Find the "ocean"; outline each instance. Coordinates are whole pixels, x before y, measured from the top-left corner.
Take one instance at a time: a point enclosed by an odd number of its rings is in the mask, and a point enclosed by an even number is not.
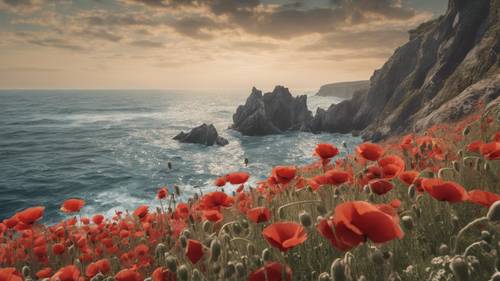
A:
[[[263,137],[248,137],[228,129],[237,106],[244,103],[248,93],[233,93],[144,90],[1,90],[0,95],[0,221],[25,208],[39,205],[46,206],[44,222],[55,222],[66,217],[58,209],[65,199],[74,197],[84,199],[86,203],[81,215],[100,213],[110,216],[117,210],[132,210],[141,204],[158,205],[154,198],[157,190],[163,186],[179,185],[185,199],[199,189],[207,192],[214,189],[213,180],[220,175],[235,171],[248,171],[251,175],[250,184],[266,179],[274,165],[301,165],[315,161],[312,152],[318,142],[329,142],[339,146],[344,141],[351,147],[359,143],[360,139],[348,135],[295,132]],[[177,143],[172,137],[204,122],[214,124],[221,135],[229,140],[229,145],[222,147]],[[314,112],[318,106],[325,107],[341,100],[330,97],[318,97],[310,95],[308,99],[309,109]],[[244,157],[249,159],[248,168],[243,165]],[[167,162],[172,162],[172,170],[167,169]]]

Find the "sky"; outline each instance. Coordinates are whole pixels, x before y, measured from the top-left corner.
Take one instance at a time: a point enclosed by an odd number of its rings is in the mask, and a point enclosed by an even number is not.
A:
[[[284,85],[293,89],[316,89],[326,83],[369,79],[375,69],[380,68],[396,48],[408,40],[408,31],[421,23],[443,14],[447,6],[447,0],[304,0],[300,1],[270,0],[0,0],[0,89],[181,89],[188,90],[231,89],[271,88],[275,85]]]

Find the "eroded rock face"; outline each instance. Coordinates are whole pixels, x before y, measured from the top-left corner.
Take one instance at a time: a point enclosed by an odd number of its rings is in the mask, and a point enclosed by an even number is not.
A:
[[[293,97],[287,88],[280,86],[276,86],[272,92],[264,94],[254,87],[245,104],[238,107],[236,112],[233,116],[233,124],[231,128],[242,133],[243,135],[258,136],[282,133],[286,131],[297,131],[295,130],[309,131],[312,118],[312,114],[307,107],[307,95]]]
[[[462,106],[481,99],[487,96],[486,101],[498,97],[498,86],[500,38],[500,27],[498,11],[500,7],[500,0],[482,0],[478,1],[458,0],[450,0],[447,12],[442,16],[432,21],[423,24],[414,30],[410,31],[409,42],[398,48],[382,68],[374,72],[370,80],[370,88],[366,94],[331,107],[327,110],[319,112],[313,122],[314,131],[339,132],[348,132],[349,125],[353,131],[360,130],[364,138],[376,141],[392,135],[422,130],[431,125],[441,121],[458,119],[471,112],[470,106]]]
[[[224,138],[219,136],[217,130],[212,124],[208,125],[204,123],[201,125],[192,129],[190,132],[186,133],[182,132],[175,136],[173,139],[185,143],[193,143],[202,144],[207,146],[211,146],[215,144],[222,146],[227,145],[229,142]]]

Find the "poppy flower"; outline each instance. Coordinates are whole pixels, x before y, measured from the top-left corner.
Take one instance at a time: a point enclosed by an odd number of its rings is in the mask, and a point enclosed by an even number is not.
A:
[[[168,189],[165,187],[164,187],[160,189],[157,194],[157,198],[161,200],[161,199],[165,199],[168,195]]]
[[[136,271],[132,269],[124,269],[120,271],[115,275],[115,280],[118,281],[143,281],[141,274]]]
[[[203,247],[200,241],[190,239],[187,241],[187,245],[185,253],[186,255],[193,264],[195,264],[202,258],[204,254],[203,251]]]
[[[500,142],[496,141],[491,142],[481,145],[480,152],[486,160],[496,160],[500,159]]]
[[[407,151],[412,149],[413,147],[413,142],[414,136],[410,134],[405,136],[401,139],[400,146],[402,150],[406,150]]]
[[[65,248],[64,244],[60,243],[57,243],[52,246],[52,252],[56,255],[62,255],[64,253],[65,249]]]
[[[379,145],[368,142],[359,145],[356,149],[357,153],[365,159],[367,160],[374,161],[378,160],[384,153],[384,149]]]
[[[495,202],[500,200],[500,195],[490,192],[479,190],[475,189],[477,190],[472,190],[468,192],[469,200],[470,201],[476,204],[481,205],[487,208],[488,208]]]
[[[19,222],[19,220],[16,216],[15,214],[13,217],[3,220],[3,222],[7,227],[7,228],[11,229],[15,227]]]
[[[23,281],[23,279],[19,273],[17,272],[15,268],[11,267],[7,268],[0,268],[0,281]]]
[[[373,193],[380,195],[386,194],[388,192],[394,188],[394,185],[389,181],[385,179],[374,179],[369,182],[370,189],[371,189]]]
[[[78,281],[80,277],[80,273],[79,269],[75,266],[74,265],[70,265],[60,269],[52,276],[50,280],[53,281]]]
[[[234,198],[221,191],[216,191],[207,194],[202,197],[200,203],[203,208],[208,209],[219,209],[222,207],[231,207],[234,202]]]
[[[409,185],[413,184],[413,183],[417,177],[418,177],[419,173],[418,171],[411,170],[409,171],[405,171],[399,174],[399,179],[404,183],[409,186]]]
[[[286,184],[288,183],[295,178],[297,170],[296,167],[292,166],[277,166],[272,169],[272,175],[276,181],[277,182],[281,184]]]
[[[27,225],[31,225],[41,218],[43,216],[45,208],[43,207],[37,206],[39,207],[34,207],[28,208],[22,211],[17,213],[16,216],[19,221]]]
[[[493,141],[500,142],[500,131],[499,131],[494,134],[493,135],[491,139]]]
[[[153,271],[152,276],[151,275],[153,281],[175,281],[177,280],[176,275],[177,274],[173,273],[169,270],[163,267],[158,267]]]
[[[207,220],[213,222],[218,222],[222,221],[224,217],[222,213],[218,210],[203,210],[202,213],[203,217]]]
[[[175,216],[181,218],[186,218],[189,216],[190,210],[189,205],[185,203],[178,203],[175,210]]]
[[[52,268],[48,267],[46,267],[36,272],[35,275],[38,279],[50,278],[52,275]]]
[[[146,205],[141,205],[133,212],[133,216],[134,215],[142,219],[143,218],[148,214],[148,208],[150,208]]]
[[[226,183],[226,179],[224,177],[220,177],[216,179],[214,183],[216,185],[214,186],[220,187],[224,186]]]
[[[480,149],[484,142],[480,140],[478,140],[471,143],[467,146],[467,151],[474,153],[480,153]]]
[[[271,215],[269,209],[265,207],[257,207],[255,208],[249,209],[246,214],[249,220],[255,223],[259,223],[268,221],[270,219]]]
[[[378,161],[379,166],[382,168],[382,176],[387,179],[391,179],[397,176],[402,172],[404,171],[405,167],[405,163],[403,159],[402,159],[398,156],[394,155],[390,155],[379,160]]]
[[[102,223],[104,219],[104,216],[99,214],[96,214],[98,215],[94,215],[92,218],[92,222],[93,220],[94,224],[98,225]]]
[[[242,184],[246,182],[248,180],[249,176],[249,174],[245,172],[235,172],[237,173],[233,173],[226,175],[226,180],[230,182],[231,184],[236,185]]]
[[[277,248],[281,251],[285,252],[294,247],[301,244],[307,240],[307,235],[304,229],[300,224],[293,222],[278,222],[270,225],[265,228],[262,232],[262,234],[267,241],[273,246]]]
[[[80,199],[67,199],[63,204],[60,209],[62,212],[69,213],[79,212],[81,208],[85,205],[85,201]]]
[[[288,265],[275,262],[270,262],[264,266],[254,271],[249,274],[249,281],[292,281],[292,271]],[[283,280],[283,272],[285,272],[285,280]]]
[[[332,158],[336,156],[339,152],[338,148],[331,144],[325,143],[319,143],[321,144],[317,144],[315,150],[315,155],[319,156],[320,158],[324,160]]]
[[[351,177],[349,173],[344,171],[336,170],[329,170],[329,171],[325,173],[325,177],[326,177],[329,184],[335,185],[339,185],[344,183],[350,180]]]
[[[452,203],[462,202],[468,199],[467,191],[460,184],[450,181],[444,181],[440,179],[427,178],[422,180],[421,184],[422,188],[434,198],[440,201],[446,201]]]

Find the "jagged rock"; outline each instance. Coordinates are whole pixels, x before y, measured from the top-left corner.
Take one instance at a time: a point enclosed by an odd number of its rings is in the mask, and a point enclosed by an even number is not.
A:
[[[328,84],[321,86],[319,90],[316,94],[318,96],[332,97],[336,97],[344,99],[351,99],[356,92],[361,91],[367,91],[371,82],[367,80],[357,81],[341,82]]]
[[[215,144],[222,146],[226,145],[229,143],[227,139],[219,136],[217,131],[213,124],[208,125],[204,123],[199,126],[194,128],[188,133],[181,132],[172,139],[185,143],[195,143],[202,144],[207,146],[211,146]]]
[[[498,97],[498,84],[491,80],[496,80],[499,73],[500,27],[498,12],[500,8],[500,0],[482,0],[478,1],[460,0],[450,0],[447,12],[443,16],[421,25],[414,30],[410,31],[409,42],[398,48],[381,69],[375,71],[370,80],[370,87],[367,93],[356,102],[344,102],[330,108],[314,119],[313,124],[321,124],[314,131],[347,132],[345,124],[350,124],[352,130],[361,130],[361,134],[364,138],[376,141],[392,135],[421,130],[441,120],[455,120],[470,112],[470,107],[462,107],[462,102],[472,102],[487,94],[489,100]],[[354,113],[352,118],[348,118],[350,113]]]
[[[292,96],[288,89],[282,86],[276,86],[272,92],[262,95],[262,92],[253,87],[251,95],[247,98],[245,105],[240,105],[233,117],[233,124],[231,128],[242,133],[243,135],[258,136],[282,133],[286,131],[309,131],[312,118],[312,114],[307,107],[307,96],[304,95],[295,97]]]

